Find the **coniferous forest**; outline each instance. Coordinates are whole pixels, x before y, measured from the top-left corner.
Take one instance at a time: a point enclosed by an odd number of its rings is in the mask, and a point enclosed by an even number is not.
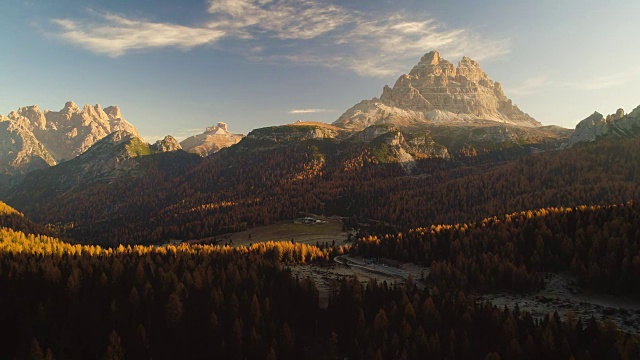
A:
[[[68,192],[34,192],[17,190],[12,199],[27,216],[2,203],[0,210],[0,321],[7,335],[0,338],[0,357],[10,359],[178,359],[426,359],[640,359],[640,337],[620,329],[614,322],[556,312],[536,316],[515,306],[498,307],[477,297],[488,293],[529,294],[546,288],[544,273],[570,274],[585,292],[640,299],[640,217],[638,159],[640,143],[636,138],[622,141],[602,141],[559,151],[520,156],[464,153],[452,160],[425,158],[416,162],[418,176],[407,174],[399,163],[386,161],[378,149],[315,140],[261,148],[247,141],[207,159],[172,162],[160,157],[146,159],[145,176],[123,176],[108,182],[90,183]],[[246,247],[216,243],[214,237],[292,219],[307,213],[342,216],[345,228],[354,227],[353,241],[341,243],[256,242]],[[319,288],[312,278],[296,276],[292,268],[299,266],[332,267],[334,257],[344,255],[419,264],[430,269],[425,279],[409,279],[404,283],[368,281],[346,276],[333,278],[326,306],[319,303]],[[170,245],[172,240],[214,239],[211,245]],[[640,314],[630,313],[627,320],[640,319]]]
[[[155,248],[141,246],[106,249],[94,246],[70,245],[45,236],[36,236],[5,229],[2,233],[0,284],[4,290],[0,297],[0,318],[6,331],[1,340],[4,358],[65,359],[102,357],[108,359],[136,358],[307,359],[332,359],[344,357],[358,359],[465,358],[546,359],[635,359],[640,351],[638,338],[620,332],[611,324],[560,318],[552,313],[541,320],[534,320],[530,314],[476,302],[462,290],[452,291],[434,285],[429,292],[410,286],[392,286],[371,282],[365,287],[352,279],[344,279],[337,286],[326,309],[318,308],[316,287],[310,279],[296,279],[282,265],[305,262],[324,262],[338,250],[286,243],[261,244],[246,248],[199,246]]]
[[[336,359],[345,357],[353,359],[477,358],[496,359],[636,359],[640,353],[640,338],[617,330],[613,323],[548,314],[542,320],[516,308],[500,308],[474,299],[474,292],[498,290],[524,292],[544,286],[540,276],[542,271],[568,271],[576,275],[585,288],[609,293],[638,295],[637,279],[640,274],[640,206],[633,202],[619,205],[543,209],[484,219],[480,222],[419,228],[403,233],[362,237],[352,245],[314,246],[284,242],[257,243],[247,247],[188,245],[158,247],[137,245],[106,248],[94,245],[73,245],[41,233],[28,219],[5,221],[0,236],[0,320],[6,331],[0,341],[4,358],[65,359],[104,358]],[[327,265],[333,257],[345,253],[427,263],[431,270],[424,290],[410,282],[403,286],[372,281],[364,286],[353,278],[337,279],[326,308],[318,305],[318,291],[312,279],[294,277],[288,267],[297,264]],[[4,211],[10,219],[23,216],[6,206]]]

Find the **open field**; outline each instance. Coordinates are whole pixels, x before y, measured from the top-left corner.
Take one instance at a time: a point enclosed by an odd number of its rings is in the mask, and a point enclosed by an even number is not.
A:
[[[542,318],[547,314],[557,311],[560,316],[565,317],[568,313],[573,313],[584,322],[589,319],[592,315],[599,321],[609,320],[614,322],[620,330],[634,334],[640,334],[640,302],[628,299],[602,294],[589,294],[581,292],[575,284],[575,280],[570,275],[547,273],[543,275],[545,280],[545,289],[531,294],[516,294],[502,293],[481,295],[477,298],[482,301],[489,300],[495,305],[501,307],[505,305],[513,309],[517,303],[521,311],[528,311],[536,318]]]
[[[335,262],[330,265],[325,266],[311,265],[295,265],[289,267],[294,275],[301,278],[308,277],[313,279],[319,292],[319,302],[321,307],[326,307],[332,287],[337,286],[337,280],[346,277],[351,277],[356,276],[361,284],[365,285],[372,280],[379,282],[385,281],[389,284],[404,284],[410,274],[418,287],[424,286],[419,280],[422,275],[428,276],[428,268],[409,263],[400,265],[399,268],[379,265],[371,265],[365,264],[364,259],[345,256],[337,257]]]
[[[321,243],[325,242],[330,243],[333,241],[341,245],[348,237],[348,233],[342,230],[342,220],[338,218],[330,218],[322,216],[313,216],[313,218],[322,221],[322,223],[316,224],[301,224],[290,221],[283,221],[275,224],[254,228],[240,232],[218,236],[215,238],[219,244],[225,244],[231,241],[234,246],[247,246],[252,243],[271,241],[292,241],[314,245],[318,242]],[[196,243],[203,240],[196,240],[187,242],[191,243]]]

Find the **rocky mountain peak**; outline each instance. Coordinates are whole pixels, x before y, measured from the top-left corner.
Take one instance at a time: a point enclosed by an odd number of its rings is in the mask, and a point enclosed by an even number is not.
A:
[[[81,112],[81,110],[78,106],[77,104],[72,101],[67,101],[69,102],[66,102],[63,108],[58,112],[51,111],[47,110],[45,110],[45,114],[48,114],[50,112],[54,113],[59,114],[60,120],[68,120],[75,114],[77,114]]]
[[[483,86],[492,86],[493,82],[489,79],[485,72],[481,69],[480,65],[475,61],[466,56],[464,56],[459,62],[456,71],[457,79],[462,80],[461,82],[469,81],[479,83],[484,82]]]
[[[139,136],[136,128],[123,119],[117,106],[107,108],[111,116],[104,112],[100,105],[85,105],[81,108],[72,101],[68,101],[60,111],[41,110],[37,105],[21,107],[16,111],[12,111],[7,118],[11,126],[1,129],[0,132],[8,132],[4,134],[0,133],[0,137],[13,137],[19,136],[22,140],[13,142],[11,153],[29,153],[25,147],[38,148],[46,165],[70,159],[82,153],[98,141],[115,131],[122,130]],[[5,165],[0,160],[0,167]],[[17,127],[21,132],[16,132]]]
[[[622,119],[625,115],[624,109],[620,108],[616,111],[616,113],[608,115],[606,118],[606,122],[608,123]]]
[[[604,118],[604,116],[600,113],[596,111],[588,117],[586,118],[582,121],[579,123],[585,124],[589,123],[590,124],[596,124],[601,123]]]
[[[121,119],[122,117],[121,111],[119,107],[117,106],[109,106],[102,110],[108,115],[109,119]]]
[[[205,129],[204,133],[192,136],[179,143],[182,149],[188,152],[199,154],[201,156],[205,157],[220,150],[221,149],[238,143],[244,136],[243,134],[234,134],[229,132],[227,123],[222,122],[218,122],[217,125],[208,127]]]
[[[152,150],[158,151],[161,152],[169,152],[174,151],[181,150],[182,148],[176,139],[170,135],[166,135],[162,140],[158,140],[155,144],[151,146]]]
[[[618,109],[616,113],[605,116],[596,111],[591,115],[578,123],[574,132],[569,140],[569,145],[573,145],[580,142],[590,142],[605,137],[634,137],[638,135],[638,130],[640,127],[640,106],[629,114],[625,114],[624,109]]]
[[[69,110],[72,112],[78,112],[79,110],[79,108],[77,104],[72,101],[67,101],[64,106],[63,110]]]
[[[218,122],[217,125],[208,127],[205,129],[205,133],[208,134],[218,134],[222,135],[228,133],[228,126],[226,123],[222,122]]]
[[[44,113],[40,109],[37,105],[31,105],[33,106],[20,107],[17,112],[13,112],[9,114],[9,117],[16,121],[23,126],[28,128],[31,127],[35,127],[41,129],[46,129],[47,121]]]
[[[438,65],[441,59],[440,55],[438,51],[431,51],[422,56],[419,62],[419,65]]]
[[[361,130],[371,125],[385,123],[394,124],[402,127],[425,123],[436,123],[440,125],[464,123],[470,125],[491,121],[520,126],[531,127],[540,126],[540,123],[522,111],[505,96],[499,83],[492,81],[477,62],[466,56],[460,60],[457,67],[445,59],[436,51],[431,51],[423,56],[417,65],[407,74],[400,76],[393,87],[384,86],[381,97],[363,101],[345,112],[333,125],[354,130]]]
[[[455,68],[453,64],[441,57],[437,51],[431,51],[422,57],[417,65],[410,71],[409,75],[416,77],[420,77],[425,78],[431,76],[439,77],[444,76],[444,77],[455,76]]]

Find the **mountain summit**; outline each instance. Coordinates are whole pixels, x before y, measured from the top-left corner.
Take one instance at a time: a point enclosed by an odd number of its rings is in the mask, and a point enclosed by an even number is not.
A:
[[[465,56],[459,62],[457,67],[440,56],[436,50],[424,55],[408,74],[400,76],[393,87],[385,86],[380,97],[362,101],[344,113],[333,125],[358,131],[375,124],[391,124],[403,127],[420,124],[450,125],[461,124],[469,125],[491,123],[500,123],[526,127],[539,127],[540,123],[517,107],[505,95],[500,84],[490,79],[477,62]]]
[[[212,126],[207,128],[204,133],[192,136],[182,141],[180,144],[185,151],[198,154],[203,157],[205,157],[222,149],[238,143],[244,136],[243,134],[234,134],[228,131],[228,127],[226,123],[218,121],[217,126]]]
[[[581,142],[591,142],[600,138],[615,137],[621,138],[630,137],[637,137],[640,132],[640,106],[637,106],[631,113],[627,114],[621,108],[617,110],[615,114],[611,114],[606,117],[596,111],[591,115],[578,123],[574,132],[568,142],[569,145],[574,145]]]
[[[115,131],[125,131],[139,137],[136,128],[124,119],[118,107],[112,106],[103,109],[98,105],[85,105],[81,108],[73,102],[69,101],[60,111],[41,110],[37,105],[22,107],[6,116],[0,116],[0,147],[4,150],[0,160],[0,173],[24,173],[36,168],[47,167],[63,161],[71,159],[83,153],[98,141]]]

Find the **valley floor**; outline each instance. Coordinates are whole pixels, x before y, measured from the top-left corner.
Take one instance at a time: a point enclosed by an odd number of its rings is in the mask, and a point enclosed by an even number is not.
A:
[[[582,291],[576,284],[576,280],[567,274],[544,273],[545,289],[529,294],[498,293],[494,294],[482,294],[477,299],[481,301],[489,301],[499,307],[506,306],[513,310],[517,304],[521,311],[530,312],[534,318],[542,318],[547,314],[551,314],[556,310],[563,320],[568,314],[572,313],[584,323],[593,315],[599,321],[613,321],[620,330],[633,334],[640,335],[640,301],[597,293],[590,294]]]
[[[312,245],[326,243],[330,244],[335,241],[338,244],[343,244],[348,238],[348,232],[344,231],[342,220],[339,218],[319,216],[313,216],[309,217],[320,222],[300,223],[300,221],[283,221],[270,225],[262,226],[239,232],[217,236],[214,242],[221,245],[230,243],[234,246],[247,246],[253,243],[272,241],[292,241]],[[197,243],[213,239],[188,241],[187,243]]]
[[[513,310],[517,304],[521,311],[530,312],[534,318],[541,319],[548,314],[553,314],[556,310],[563,320],[574,314],[576,320],[580,319],[585,323],[593,316],[599,321],[612,321],[620,330],[632,334],[640,335],[640,302],[631,299],[602,294],[595,294],[583,293],[576,284],[575,279],[567,274],[545,273],[544,277],[545,281],[545,289],[529,294],[499,293],[478,295],[477,300],[481,302],[488,301],[500,308],[506,306]],[[419,287],[425,287],[421,279],[429,274],[429,268],[405,262],[397,267],[369,263],[366,259],[347,256],[339,256],[333,264],[327,266],[309,265],[297,265],[289,267],[294,275],[300,278],[308,277],[314,280],[318,289],[321,307],[326,307],[332,288],[338,286],[340,279],[347,277],[357,276],[359,282],[364,286],[372,280],[380,283],[385,281],[389,284],[401,285],[406,283],[409,275],[414,279],[415,284]]]

